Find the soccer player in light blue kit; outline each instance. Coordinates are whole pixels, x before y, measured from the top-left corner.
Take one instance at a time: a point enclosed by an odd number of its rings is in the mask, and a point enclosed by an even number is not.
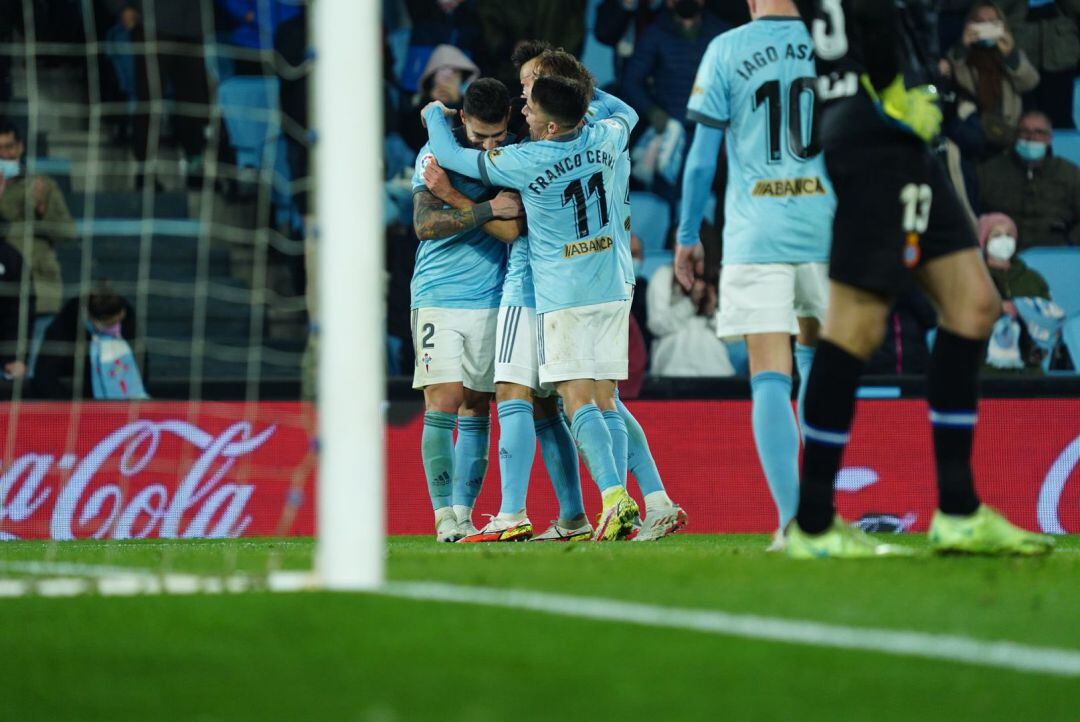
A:
[[[550,542],[584,541],[592,537],[593,529],[585,514],[580,482],[578,451],[569,427],[558,405],[558,397],[540,384],[537,345],[537,319],[534,286],[528,260],[528,237],[520,236],[511,246],[503,288],[496,333],[495,382],[500,434],[498,441],[501,496],[499,511],[479,532],[462,538],[462,543],[520,541],[531,537],[533,541]],[[559,516],[547,530],[535,535],[526,508],[528,486],[536,451],[537,441],[558,501]],[[539,56],[551,48],[546,42],[528,41],[515,51],[512,59],[519,71],[519,76],[530,88]]]
[[[443,167],[483,180],[485,184],[518,189],[529,217],[529,264],[533,274],[536,300],[540,383],[553,386],[563,399],[573,434],[603,498],[603,509],[593,539],[622,539],[632,532],[639,510],[620,480],[611,437],[598,403],[614,410],[614,382],[626,378],[629,296],[614,246],[608,190],[612,185],[616,159],[625,148],[638,115],[625,105],[610,119],[580,128],[590,100],[583,85],[557,77],[540,77],[534,83],[527,104],[527,120],[533,142],[482,153],[457,146],[444,117],[449,111],[439,103],[430,104],[422,113],[429,130],[430,146]]]
[[[679,281],[688,289],[693,279],[691,255],[699,240],[700,226],[723,135],[727,132],[728,179],[726,193],[718,334],[722,337],[746,336],[749,354],[753,404],[752,425],[759,458],[779,514],[779,527],[770,550],[784,547],[783,531],[798,509],[799,428],[790,403],[792,380],[791,335],[798,335],[795,354],[804,390],[828,295],[827,265],[835,200],[814,130],[816,75],[812,40],[792,0],[747,0],[753,21],[713,39],[699,67],[688,106],[688,117],[698,124],[685,168],[675,269]]]
[[[639,485],[646,507],[645,517],[634,541],[656,541],[674,532],[686,525],[687,515],[667,494],[643,429],[619,397],[617,387],[614,400],[615,409],[602,411],[612,437],[620,476],[625,482],[627,470],[633,474]],[[631,297],[636,283],[636,276],[630,249],[630,234],[631,226],[629,197],[630,155],[627,149],[617,159],[609,200],[614,218],[612,226],[619,263]],[[537,57],[533,74],[521,73],[524,95],[527,99],[535,77],[558,76],[593,86],[593,78],[583,64],[574,56],[562,50],[548,50]],[[612,117],[623,107],[622,101],[600,90],[595,90],[584,122],[591,124]]]
[[[453,542],[476,531],[472,523],[472,508],[487,470],[496,321],[507,255],[505,244],[520,235],[521,202],[514,194],[503,193],[489,200],[491,191],[470,178],[453,173],[437,196],[425,183],[425,173],[435,158],[425,145],[418,155],[413,181],[414,224],[420,243],[411,285],[412,331],[416,359],[413,387],[423,389],[425,401],[424,426],[421,451],[436,523],[436,539]],[[475,81],[465,93],[460,139],[472,147],[494,149],[506,140],[510,98],[504,85],[494,80]],[[459,435],[454,443],[455,426]]]

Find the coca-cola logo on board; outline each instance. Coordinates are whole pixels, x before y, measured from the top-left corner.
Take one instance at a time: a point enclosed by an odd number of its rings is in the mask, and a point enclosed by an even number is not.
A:
[[[1080,436],[1077,436],[1058,456],[1049,468],[1042,483],[1037,503],[1037,513],[1040,529],[1044,532],[1054,534],[1062,534],[1079,531],[1080,529],[1066,529],[1061,520],[1062,503],[1067,485],[1071,477],[1080,464]],[[1076,508],[1068,511],[1077,512]]]
[[[81,460],[74,454],[23,453],[0,473],[0,539],[19,539],[16,533],[3,530],[38,516],[48,520],[49,537],[60,540],[80,538],[123,539],[156,536],[165,538],[240,537],[252,521],[247,509],[256,485],[228,480],[237,461],[258,449],[274,435],[277,426],[271,425],[256,434],[250,421],[237,421],[215,436],[197,426],[181,420],[138,420],[120,427],[101,440]],[[190,468],[173,470],[162,477],[160,470],[150,467],[166,438],[194,447]],[[70,473],[57,489],[45,482],[48,473]],[[132,482],[141,474],[150,477],[150,484]],[[174,452],[166,461],[175,462],[178,457]]]

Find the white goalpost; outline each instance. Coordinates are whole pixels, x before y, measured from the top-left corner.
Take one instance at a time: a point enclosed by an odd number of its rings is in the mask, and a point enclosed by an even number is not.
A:
[[[313,70],[310,99],[312,178],[290,178],[290,194],[307,187],[312,201],[303,244],[290,217],[289,236],[270,220],[277,169],[261,160],[256,199],[229,196],[215,181],[240,178],[240,160],[219,167],[213,132],[206,131],[204,179],[196,195],[173,168],[187,150],[159,138],[163,117],[172,117],[174,134],[181,118],[203,118],[215,133],[225,107],[243,119],[279,129],[285,114],[278,101],[244,104],[218,86],[208,102],[175,102],[165,114],[159,86],[134,105],[81,100],[83,91],[62,66],[51,83],[38,79],[37,55],[44,49],[92,66],[97,42],[37,44],[32,2],[21,3],[28,30],[21,46],[29,137],[36,140],[43,117],[61,160],[73,155],[82,165],[68,167],[69,196],[83,200],[76,212],[85,230],[79,265],[79,294],[91,290],[91,262],[120,272],[120,290],[134,294],[136,318],[158,322],[161,328],[137,332],[166,363],[185,358],[190,387],[199,389],[181,410],[146,411],[147,423],[186,424],[210,440],[220,433],[198,427],[205,358],[216,362],[227,380],[241,362],[246,374],[246,403],[205,412],[212,426],[259,418],[264,368],[298,370],[301,355],[289,346],[274,347],[266,320],[270,309],[295,313],[293,294],[279,291],[268,274],[271,245],[285,258],[312,248],[316,299],[311,305],[317,363],[316,430],[310,429],[310,409],[299,404],[275,410],[261,426],[264,441],[280,428],[282,443],[266,448],[263,462],[223,458],[213,472],[214,456],[201,466],[202,437],[186,436],[152,468],[158,437],[132,439],[128,446],[101,452],[100,464],[115,451],[120,470],[98,474],[106,483],[78,488],[59,510],[81,521],[79,539],[88,541],[86,562],[55,533],[37,557],[22,547],[0,561],[0,597],[221,593],[323,589],[349,591],[385,590],[385,383],[384,142],[381,3],[376,0],[307,0],[309,37],[315,56],[296,77]],[[140,548],[111,543],[141,536],[111,528],[117,518],[142,516],[144,536],[163,518],[170,492],[163,484],[178,474],[197,483],[205,477],[230,492],[245,520],[225,537],[240,536],[254,518],[262,525],[250,536],[279,537],[315,532],[314,555],[305,539],[291,555],[275,542],[267,560],[248,557],[227,542],[221,545],[220,567],[212,552],[189,564],[167,549],[158,562],[127,563],[123,551]],[[69,421],[60,442],[18,450],[23,459],[49,459],[49,465],[11,465],[20,424],[42,423],[14,399],[8,421],[4,484],[22,484],[10,495],[26,509],[8,513],[0,543],[23,541],[24,530],[9,523],[25,521],[38,506],[45,522],[52,523],[39,484],[54,473],[62,490],[105,441],[81,448],[79,435],[82,387],[76,378]],[[154,73],[160,56],[194,59],[206,66],[212,90],[217,54],[263,64],[266,75],[246,76],[240,82],[275,84],[292,70],[243,49],[218,47],[205,27],[204,42],[160,43],[155,36],[124,50]],[[147,157],[135,163],[139,173],[147,172],[144,189],[132,192],[118,169],[128,172],[127,150],[105,143],[102,117],[116,115],[148,122]],[[198,235],[173,255],[151,261],[150,248],[163,249],[156,236],[182,235],[172,214],[197,214]],[[132,197],[138,202],[140,243],[135,264],[124,234]],[[191,333],[184,337],[185,306],[170,303],[194,298]],[[208,340],[208,308],[219,305],[217,337]],[[301,321],[278,337],[295,344],[304,330]],[[142,418],[138,404],[123,406],[127,426]],[[316,466],[314,527],[309,493],[312,466]],[[160,535],[167,545],[189,535],[175,529]],[[209,519],[214,512],[184,508],[177,514]],[[116,436],[111,416],[98,424],[109,440]],[[212,17],[213,0],[199,0],[205,18]],[[146,453],[140,466],[128,458],[134,448]],[[256,481],[272,489],[253,501]],[[255,269],[250,278],[235,278],[234,269]],[[170,396],[146,403],[168,407]],[[33,163],[38,151],[32,139],[28,156]],[[318,438],[316,454],[307,443],[311,434]],[[87,19],[86,38],[98,35]],[[153,31],[157,19],[150,12],[147,25]],[[302,127],[287,130],[299,141]],[[227,323],[249,329],[243,336]]]
[[[331,590],[356,590],[377,588],[384,580],[384,427],[383,422],[385,321],[383,282],[382,162],[383,129],[381,88],[380,5],[373,0],[317,0],[313,3],[315,48],[314,125],[317,130],[315,188],[320,338],[318,389],[319,458],[315,572],[317,585]]]

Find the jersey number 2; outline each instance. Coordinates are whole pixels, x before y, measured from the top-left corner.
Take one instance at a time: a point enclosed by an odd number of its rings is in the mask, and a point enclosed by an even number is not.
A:
[[[609,222],[608,206],[602,172],[598,171],[588,178],[587,184],[583,186],[581,179],[576,179],[568,184],[562,196],[562,206],[573,204],[576,217],[577,238],[585,238],[590,234],[587,207],[587,198],[596,194],[598,201],[600,222],[601,226],[606,226]]]
[[[798,160],[805,161],[818,153],[818,147],[814,125],[814,115],[816,78],[802,77],[794,80],[788,88],[787,99],[787,132],[789,152]],[[764,83],[755,91],[753,111],[765,105],[767,112],[767,160],[769,164],[781,163],[782,157],[782,135],[785,108],[782,97],[782,89],[780,80],[771,80]],[[804,132],[803,97],[804,92],[810,95],[808,132]]]

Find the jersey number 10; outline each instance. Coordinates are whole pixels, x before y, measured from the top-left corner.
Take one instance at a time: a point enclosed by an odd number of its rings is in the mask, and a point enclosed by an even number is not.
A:
[[[754,112],[765,105],[767,112],[767,163],[774,164],[782,162],[782,131],[785,125],[784,118],[786,109],[788,151],[797,160],[804,161],[816,155],[819,151],[814,124],[814,115],[816,98],[815,89],[817,79],[803,76],[794,80],[787,89],[787,103],[783,102],[782,86],[780,80],[770,80],[759,86],[754,96]],[[809,122],[804,129],[803,94],[809,94]]]
[[[587,182],[584,187],[581,179],[576,179],[568,184],[562,196],[562,205],[573,204],[576,217],[577,238],[585,238],[590,234],[587,204],[587,198],[596,195],[598,199],[600,226],[606,226],[609,222],[609,213],[602,171],[598,171],[588,178]]]

